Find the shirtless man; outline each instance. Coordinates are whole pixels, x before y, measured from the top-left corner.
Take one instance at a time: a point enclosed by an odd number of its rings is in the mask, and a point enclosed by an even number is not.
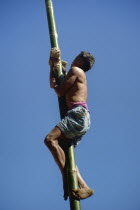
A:
[[[66,183],[65,162],[65,155],[64,151],[60,145],[64,143],[63,142],[68,140],[76,146],[79,142],[81,138],[87,131],[90,127],[90,117],[87,105],[86,103],[87,99],[87,85],[85,72],[87,72],[93,65],[95,61],[94,57],[89,53],[82,51],[74,60],[71,65],[71,68],[66,76],[64,81],[60,86],[56,85],[56,81],[53,75],[52,69],[50,72],[50,87],[54,89],[56,93],[59,97],[64,96],[66,97],[66,101],[68,109],[67,115],[62,119],[46,137],[44,142],[51,152],[62,174],[64,190],[64,199],[67,200],[68,192]],[[72,193],[75,199],[84,199],[92,195],[93,195],[94,191],[86,184],[77,168],[77,172],[78,184],[80,189],[73,189]]]

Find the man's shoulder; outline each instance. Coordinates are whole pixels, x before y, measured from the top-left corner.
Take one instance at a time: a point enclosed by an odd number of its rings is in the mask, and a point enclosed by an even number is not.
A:
[[[85,83],[86,79],[86,77],[85,73],[81,68],[73,66],[70,70],[71,71],[70,75],[73,76],[74,76],[78,79],[76,81],[80,82],[81,83]]]
[[[71,67],[70,71],[72,74],[76,74],[78,76],[86,75],[85,74],[84,72],[81,68],[74,66],[72,67]]]

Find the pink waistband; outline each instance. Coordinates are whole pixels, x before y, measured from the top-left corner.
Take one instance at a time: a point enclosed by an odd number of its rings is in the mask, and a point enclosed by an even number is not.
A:
[[[69,110],[77,106],[83,106],[84,108],[88,110],[88,107],[86,102],[71,102],[70,106],[68,108]]]

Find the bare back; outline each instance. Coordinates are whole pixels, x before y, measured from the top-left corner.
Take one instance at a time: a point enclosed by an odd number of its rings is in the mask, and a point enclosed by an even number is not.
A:
[[[77,67],[72,67],[69,72],[68,75],[68,77],[73,75],[75,78],[76,76],[76,78],[73,84],[67,91],[65,95],[66,95],[66,97],[67,105],[70,106],[71,102],[86,102],[87,98],[87,85],[85,72],[81,69]]]

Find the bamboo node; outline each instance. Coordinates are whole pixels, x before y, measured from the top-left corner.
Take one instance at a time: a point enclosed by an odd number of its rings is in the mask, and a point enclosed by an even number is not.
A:
[[[67,174],[70,173],[77,173],[77,170],[75,169],[73,170],[69,170],[68,169]]]
[[[53,34],[53,31],[50,35],[50,36],[54,36],[58,37],[58,34],[54,32]]]
[[[50,5],[47,6],[48,10],[49,8],[53,9],[54,8]]]

